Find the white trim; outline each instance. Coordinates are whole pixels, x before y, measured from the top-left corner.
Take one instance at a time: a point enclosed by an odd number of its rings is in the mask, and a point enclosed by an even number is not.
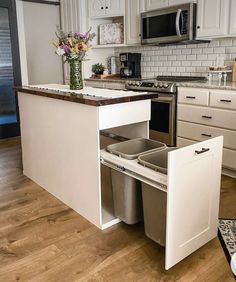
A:
[[[104,224],[102,224],[101,229],[103,230],[108,228],[112,226],[121,222],[122,221],[118,218],[116,218]]]

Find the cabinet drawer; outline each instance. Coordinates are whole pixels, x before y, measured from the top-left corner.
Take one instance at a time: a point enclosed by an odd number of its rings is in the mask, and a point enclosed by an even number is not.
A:
[[[204,89],[188,88],[178,88],[178,103],[190,104],[197,105],[202,105],[207,106],[209,103],[209,90]]]
[[[206,126],[202,125],[179,121],[177,127],[178,132],[178,136],[185,138],[194,140],[199,141],[203,141],[207,139],[223,135],[224,137],[224,147],[231,149],[235,149],[236,151],[236,131],[234,131],[223,129]]]
[[[212,90],[214,91],[210,91],[210,106],[219,108],[223,108],[227,109],[236,110],[236,92],[228,91],[220,91]]]
[[[222,163],[223,161],[223,167],[231,169],[236,170],[236,151],[224,148],[223,151],[223,158]],[[183,147],[197,143],[194,141],[183,138],[178,137],[177,140],[177,146],[179,147]]]
[[[178,120],[190,122],[197,123],[205,125],[220,127],[228,129],[236,130],[236,111],[218,109],[203,107],[198,107],[189,105],[179,104],[178,107]]]

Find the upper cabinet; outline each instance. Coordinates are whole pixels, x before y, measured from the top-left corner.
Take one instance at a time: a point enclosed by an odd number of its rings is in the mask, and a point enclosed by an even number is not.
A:
[[[197,9],[197,39],[204,38],[217,38],[227,36],[229,32],[229,16],[230,4],[229,0],[198,0],[197,3],[198,4]],[[235,13],[232,20],[235,21]],[[232,0],[233,3],[236,0]]]
[[[148,11],[163,8],[170,6],[176,6],[174,5],[184,4],[192,2],[196,2],[192,0],[145,0],[145,10]]]
[[[169,4],[169,0],[146,0],[146,6],[145,4],[146,11],[162,8],[167,7]]]
[[[145,5],[144,0],[126,0],[126,6],[125,8],[126,12],[125,17],[126,15],[126,43],[129,45],[140,44],[141,42],[140,30],[141,24],[140,19],[140,13],[143,12],[144,8]]]
[[[125,12],[124,6],[125,2],[124,0],[89,0],[89,17],[92,18],[101,18],[117,16],[123,16]]]
[[[235,0],[231,0],[230,3],[230,18],[229,33],[232,36],[236,36],[236,2]]]

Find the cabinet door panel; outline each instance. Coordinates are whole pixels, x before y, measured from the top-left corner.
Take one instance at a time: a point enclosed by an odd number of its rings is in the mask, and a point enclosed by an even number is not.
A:
[[[92,18],[100,17],[105,15],[105,0],[89,0],[89,17]]]
[[[223,150],[223,159],[222,164],[224,168],[236,170],[236,151],[234,150],[232,150],[225,148]],[[192,144],[196,143],[196,141],[191,140],[180,137],[178,137],[177,140],[177,145],[179,148],[191,145]]]
[[[231,0],[230,7],[230,28],[229,32],[231,36],[232,35],[236,36],[236,15],[235,17],[236,13],[236,2],[235,0]]]
[[[212,139],[173,151],[168,154],[168,172],[167,207],[167,222],[166,245],[166,257],[165,268],[168,269],[218,235],[217,234],[220,187],[223,141],[223,137],[218,137]],[[197,155],[196,151],[201,151],[203,147],[210,150]]]
[[[169,5],[169,1],[167,0],[146,0],[146,11],[162,8],[167,7]]]
[[[229,0],[198,0],[197,21],[197,37],[200,38],[209,38],[220,37],[228,34],[228,27],[229,5]]]
[[[105,3],[106,3],[105,10],[106,10],[105,12],[107,16],[119,16],[124,15],[125,11],[124,2],[124,0],[106,0]]]
[[[126,30],[127,40],[127,44],[137,44],[141,43],[140,36],[140,23],[141,25],[140,18],[140,14],[142,10],[142,0],[136,1],[138,0],[126,0]]]

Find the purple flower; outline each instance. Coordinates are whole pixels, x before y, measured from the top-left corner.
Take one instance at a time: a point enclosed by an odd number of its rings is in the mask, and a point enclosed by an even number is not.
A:
[[[87,32],[85,34],[77,32],[74,34],[74,36],[79,38],[82,39],[86,39],[88,35]]]
[[[70,54],[71,52],[70,48],[66,45],[64,44],[60,47],[63,49],[66,54]]]

